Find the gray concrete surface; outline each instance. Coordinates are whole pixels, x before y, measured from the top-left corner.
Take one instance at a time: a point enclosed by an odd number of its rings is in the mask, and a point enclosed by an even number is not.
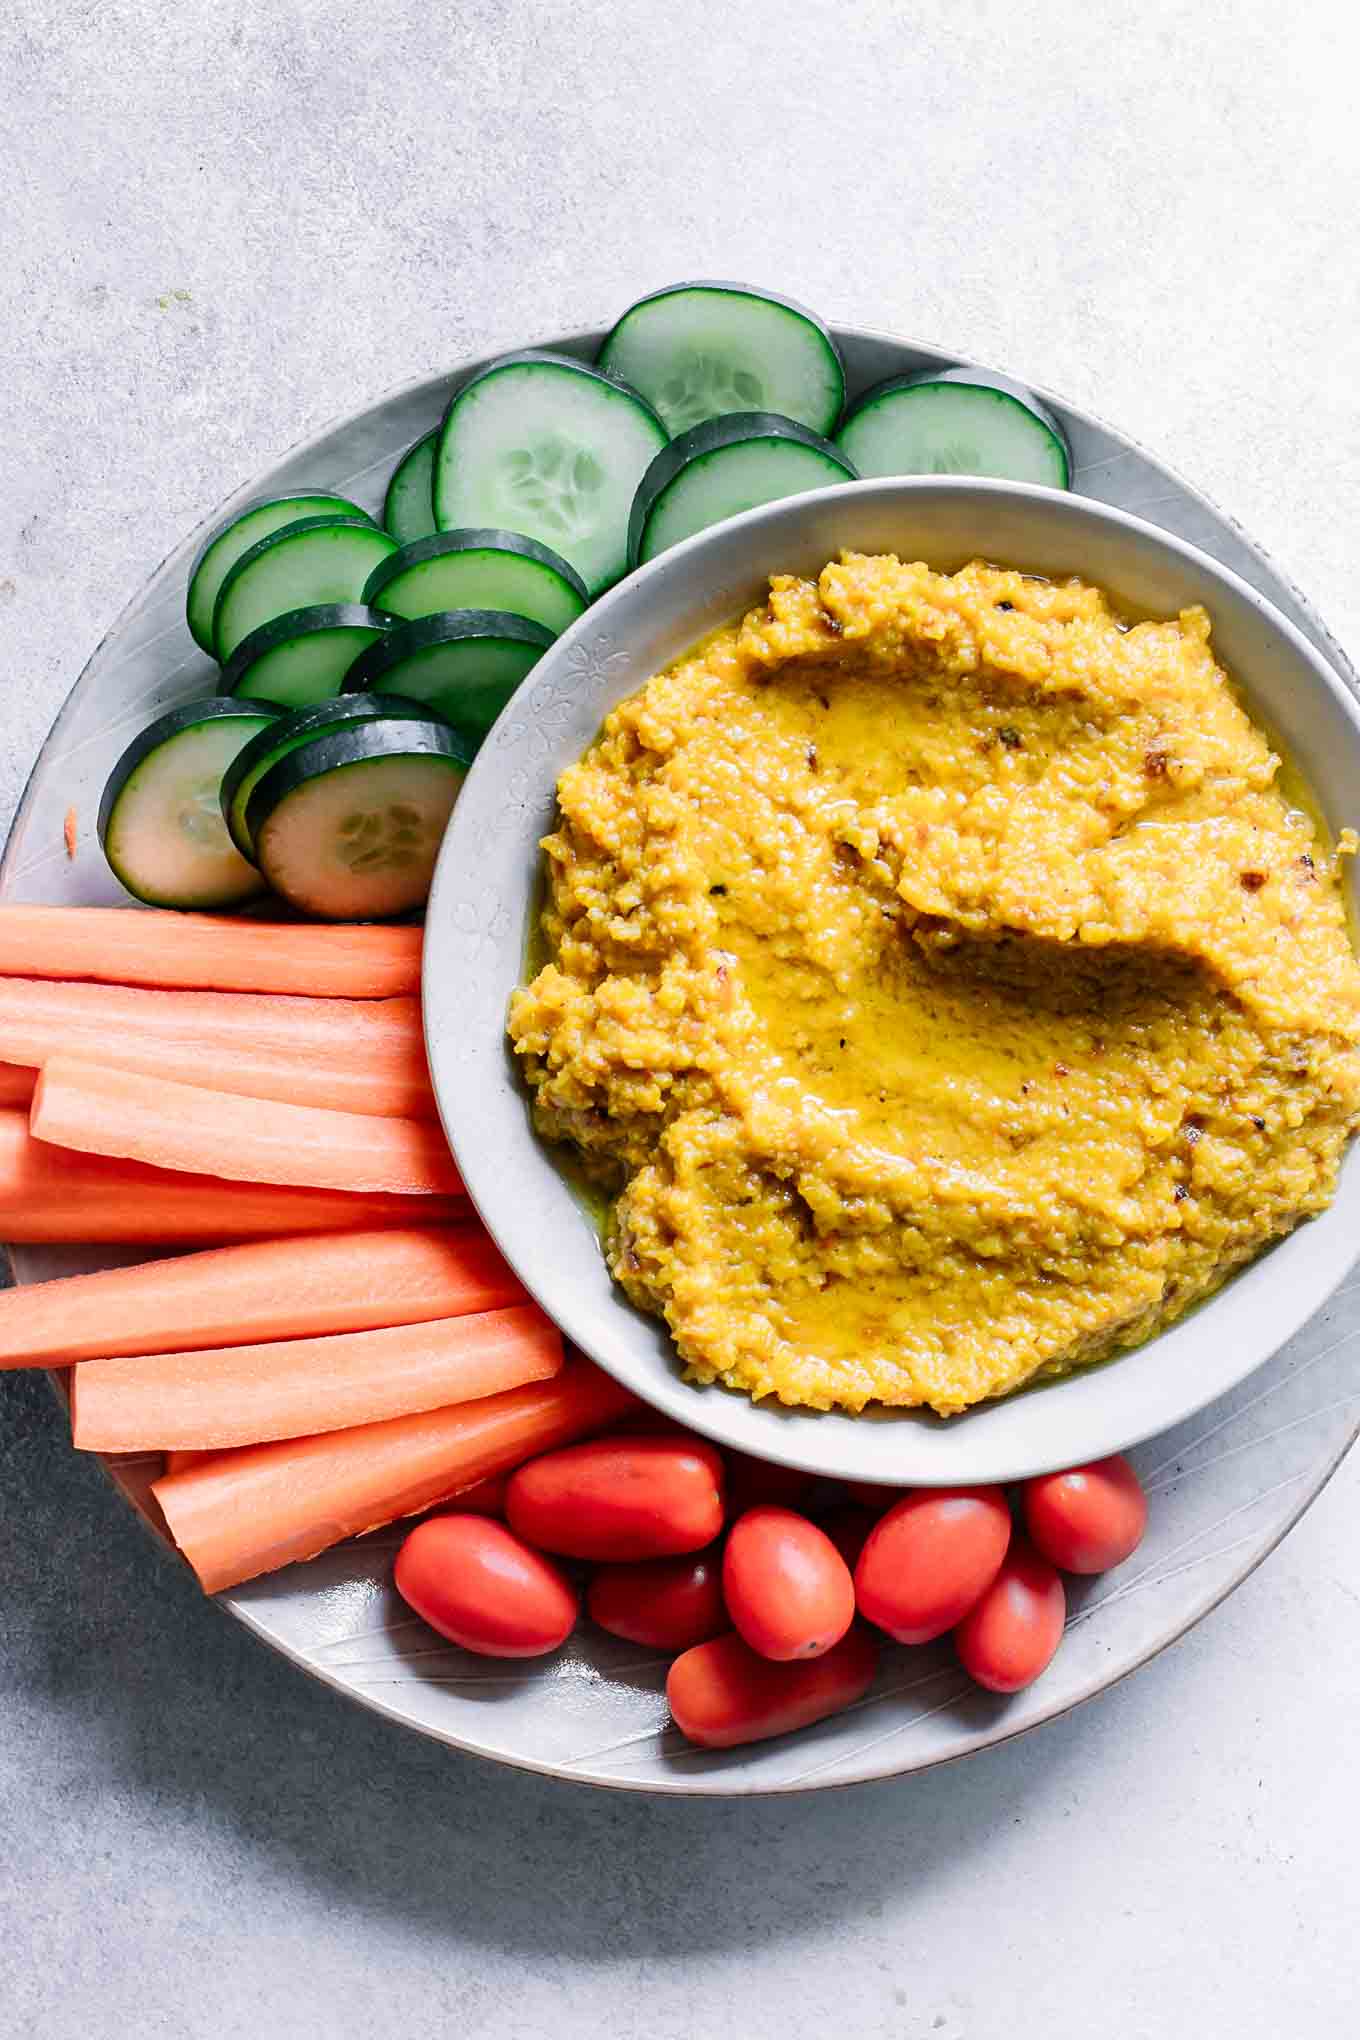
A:
[[[146,570],[218,499],[307,429],[407,377],[525,336],[602,319],[643,289],[687,272],[765,279],[843,318],[900,329],[1031,374],[1116,419],[1230,507],[1302,582],[1355,653],[1360,479],[1354,218],[1360,171],[1353,9],[1303,0],[1284,17],[1263,0],[868,6],[492,4],[108,0],[103,6],[0,0],[4,208],[0,406],[0,813],[6,818],[61,693]],[[193,1594],[88,1467],[69,1455],[44,1387],[13,1377],[0,1384],[0,2035],[49,2036],[470,2035],[899,2040],[1047,2040],[1097,2023],[1123,2040],[1353,2034],[1357,1990],[1352,1885],[1360,1695],[1360,1465],[1349,1465],[1281,1551],[1195,1635],[1106,1698],[1016,1745],[917,1781],[768,1806],[661,1804],[592,1796],[466,1762],[370,1719],[294,1674]]]

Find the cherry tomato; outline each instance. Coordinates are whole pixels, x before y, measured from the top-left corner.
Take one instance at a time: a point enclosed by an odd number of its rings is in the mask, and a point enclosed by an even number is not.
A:
[[[675,1653],[719,1635],[730,1626],[722,1595],[720,1557],[715,1548],[695,1554],[601,1567],[593,1576],[587,1594],[587,1613],[603,1630],[642,1645]]]
[[[835,1546],[849,1569],[853,1573],[868,1537],[883,1511],[852,1504],[843,1504],[829,1510],[819,1517],[819,1525]]]
[[[1056,1566],[1075,1574],[1095,1574],[1118,1565],[1130,1556],[1142,1539],[1147,1521],[1147,1501],[1136,1473],[1125,1457],[1117,1455],[1088,1465],[1028,1480],[1023,1491],[1023,1510],[1030,1537],[1040,1552]]]
[[[814,1484],[814,1477],[797,1469],[786,1467],[735,1451],[724,1454],[727,1471],[727,1501],[729,1518],[734,1519],[749,1509],[765,1503],[796,1509],[802,1506]]]
[[[845,1634],[855,1617],[855,1593],[850,1570],[826,1534],[808,1519],[788,1509],[765,1504],[747,1511],[731,1528],[724,1553],[722,1581],[727,1608],[736,1629],[750,1647],[769,1659],[784,1661],[821,1656]]]
[[[466,1514],[431,1518],[412,1530],[401,1546],[395,1565],[395,1584],[406,1603],[441,1635],[473,1652],[494,1657],[525,1658],[556,1651],[574,1627],[579,1610],[576,1592],[557,1566],[492,1518]]]
[[[876,1668],[877,1646],[869,1632],[856,1625],[824,1656],[799,1663],[776,1663],[751,1650],[739,1635],[730,1633],[686,1651],[673,1662],[667,1681],[667,1698],[675,1724],[691,1742],[718,1749],[766,1739],[811,1725],[852,1705],[866,1693]]]
[[[922,1644],[955,1627],[998,1574],[1011,1534],[1011,1515],[1003,1492],[993,1487],[922,1490],[894,1504],[871,1531],[856,1568],[855,1585],[859,1611],[900,1643]]]
[[[955,1647],[964,1668],[977,1683],[996,1693],[1012,1693],[1032,1683],[1050,1663],[1061,1641],[1066,1616],[1066,1599],[1062,1581],[1054,1567],[1028,1545],[1018,1541],[1008,1552],[998,1574],[955,1631]]]
[[[474,1513],[487,1516],[503,1517],[509,1476],[505,1473],[488,1476],[448,1498],[438,1506],[443,1512]]]
[[[531,1544],[562,1555],[605,1562],[628,1562],[700,1550],[716,1538],[723,1524],[723,1469],[718,1449],[700,1440],[648,1434],[607,1436],[548,1453],[518,1468],[509,1479],[506,1507],[511,1526]]]

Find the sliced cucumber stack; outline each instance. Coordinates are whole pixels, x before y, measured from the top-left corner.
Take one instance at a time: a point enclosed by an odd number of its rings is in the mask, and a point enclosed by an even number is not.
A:
[[[288,707],[303,706],[338,694],[353,661],[390,627],[389,619],[363,604],[318,604],[292,610],[251,632],[238,646],[223,669],[218,693],[243,698],[262,698]]]
[[[651,464],[636,494],[630,521],[629,550],[631,564],[640,565],[692,534],[751,508],[812,489],[856,479],[856,469],[842,449],[794,420],[766,413],[736,413],[696,426],[666,447]]]
[[[432,501],[432,475],[438,434],[436,430],[414,444],[403,457],[394,471],[387,489],[382,520],[385,528],[402,546],[429,535],[436,530]]]
[[[366,603],[389,615],[409,619],[463,609],[486,609],[522,615],[558,635],[587,607],[587,588],[573,567],[552,549],[518,533],[495,529],[458,529],[411,543],[376,568],[363,592]]]
[[[335,728],[381,719],[440,720],[436,712],[420,704],[389,693],[360,693],[355,692],[293,711],[262,728],[240,751],[222,773],[219,794],[220,810],[232,841],[243,857],[254,860],[254,844],[247,825],[248,803],[256,784],[273,765],[294,749]]]
[[[204,542],[190,569],[186,605],[187,623],[196,643],[210,655],[214,655],[213,616],[217,595],[228,572],[242,555],[264,538],[299,520],[320,517],[356,518],[371,524],[368,514],[348,499],[328,491],[297,491],[258,501],[217,526]]]
[[[553,632],[523,616],[490,610],[462,610],[423,617],[398,625],[357,659],[345,684],[352,688],[390,687],[409,699],[429,703],[476,746],[483,738],[519,685],[553,640]]]
[[[222,581],[214,607],[213,636],[218,661],[225,665],[245,638],[265,624],[300,607],[358,601],[374,568],[398,550],[396,539],[361,515],[350,517],[314,517],[295,522],[260,540],[237,558]]]
[[[470,759],[455,733],[438,722],[385,718],[331,731],[290,751],[257,782],[248,803],[247,819],[260,869],[275,892],[306,914],[333,920],[385,919],[420,907],[427,897],[438,849]]]
[[[624,379],[651,404],[673,436],[709,419],[735,412],[763,411],[790,417],[823,434],[831,433],[844,403],[845,379],[840,354],[829,330],[814,313],[781,296],[737,284],[703,281],[673,285],[642,298],[622,316],[601,346],[598,365]]]
[[[442,531],[473,526],[503,526],[549,545],[571,562],[593,598],[626,572],[628,520],[633,495],[651,459],[667,442],[666,426],[641,396],[602,372],[567,356],[530,351],[509,355],[474,377],[453,398],[442,425],[434,465],[433,498],[436,523]]]
[[[156,720],[122,753],[106,785],[98,816],[98,836],[109,865],[125,888],[140,900],[155,906],[199,910],[235,906],[263,888],[259,872],[240,855],[228,834],[218,801],[222,775],[245,745],[279,719],[281,709],[261,702],[245,704],[220,697],[179,706]]]
[[[863,476],[906,474],[951,474],[994,477],[1067,489],[1070,485],[1070,453],[1061,426],[1052,413],[1023,385],[986,371],[960,368],[889,379],[868,390],[851,406],[836,438]]]

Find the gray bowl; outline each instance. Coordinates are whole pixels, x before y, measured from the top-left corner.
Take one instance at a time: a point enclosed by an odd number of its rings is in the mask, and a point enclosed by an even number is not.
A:
[[[995,481],[900,477],[829,488],[752,511],[679,545],[608,593],[546,653],[488,738],[463,789],[436,872],[426,939],[425,1016],[431,1067],[445,1128],[478,1212],[527,1286],[576,1344],[649,1403],[722,1443],[827,1476],[892,1483],[1000,1482],[1099,1457],[1180,1423],[1260,1366],[1323,1303],[1351,1264],[1360,1216],[1360,1169],[1349,1156],[1333,1207],[1263,1255],[1207,1304],[1130,1355],[946,1421],[924,1412],[804,1413],[684,1382],[665,1326],[632,1308],[611,1280],[591,1221],[553,1153],[536,1138],[505,1037],[506,1001],[520,977],[540,866],[539,840],[553,823],[555,779],[591,742],[608,710],[699,639],[761,598],[771,572],[814,573],[841,549],[892,551],[947,571],[976,556],[1050,576],[1081,574],[1137,613],[1168,614],[1198,602],[1213,616],[1215,649],[1261,721],[1305,774],[1333,828],[1360,817],[1360,711],[1327,664],[1300,632],[1248,584],[1200,551],[1131,515],[1079,496]]]

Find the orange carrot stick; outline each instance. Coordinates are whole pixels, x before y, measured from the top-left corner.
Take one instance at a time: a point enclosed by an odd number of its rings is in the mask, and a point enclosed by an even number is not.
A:
[[[29,1109],[36,1080],[36,1068],[0,1063],[0,1109],[14,1108]]]
[[[378,1227],[424,1225],[468,1216],[466,1199],[345,1193],[222,1181],[221,1177],[174,1172],[62,1150],[31,1138],[27,1114],[0,1111],[0,1238],[12,1243],[150,1243],[156,1248]]]
[[[414,1514],[488,1476],[512,1468],[528,1457],[603,1429],[638,1404],[629,1392],[586,1362],[572,1362],[557,1379],[451,1408],[301,1439],[249,1447],[159,1479],[152,1487],[174,1538],[209,1594],[317,1554],[350,1536]]]
[[[439,1513],[473,1513],[504,1518],[506,1494],[510,1477],[508,1472],[486,1477],[439,1499],[431,1507]],[[165,1475],[180,1472],[211,1459],[222,1461],[233,1460],[252,1448],[239,1447],[218,1452],[172,1449],[163,1453]],[[371,1534],[377,1534],[385,1525],[374,1525]]]
[[[535,1304],[523,1306],[416,1324],[252,1345],[80,1362],[72,1374],[72,1436],[76,1449],[113,1452],[176,1449],[211,1451],[350,1428],[461,1404],[553,1378],[563,1367],[561,1332]]]
[[[410,998],[358,1001],[149,989],[0,977],[0,1061],[40,1068],[58,1052],[175,1081],[210,1083],[222,1091],[376,1115],[434,1115],[418,1003]]]
[[[13,905],[0,908],[0,972],[33,977],[94,980],[111,983],[376,1000],[419,991],[422,930],[418,927],[294,924],[156,910]]]
[[[463,1188],[439,1125],[415,1119],[378,1118],[279,1101],[244,1100],[227,1093],[58,1055],[44,1065],[34,1096],[29,1123],[35,1138],[57,1146],[158,1167],[247,1181],[349,1191],[457,1195]]]
[[[351,1232],[264,1241],[44,1282],[0,1292],[0,1369],[314,1336],[448,1318],[525,1303],[526,1294],[484,1230],[474,1225]]]

